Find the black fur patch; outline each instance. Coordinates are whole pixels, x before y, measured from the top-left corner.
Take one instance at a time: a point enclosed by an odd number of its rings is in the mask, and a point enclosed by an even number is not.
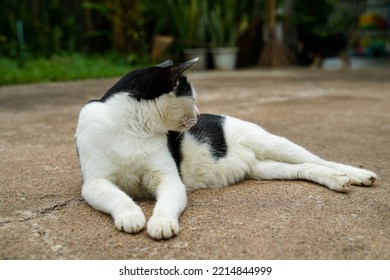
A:
[[[177,77],[172,77],[171,71],[167,68],[162,68],[158,66],[135,70],[127,74],[118,81],[114,86],[110,88],[107,92],[100,100],[100,101],[104,102],[116,93],[121,92],[125,92],[129,93],[129,96],[134,97],[137,101],[144,100],[151,100],[156,98],[162,95],[170,92],[174,90],[175,84],[175,78]]]
[[[168,142],[168,147],[171,154],[176,164],[178,170],[180,175],[180,167],[182,160],[182,146],[183,136],[187,133],[191,134],[200,143],[205,143],[209,145],[211,155],[217,160],[226,156],[228,149],[224,135],[223,124],[225,120],[225,117],[217,115],[205,114],[201,114],[196,124],[186,132],[182,133],[173,131],[169,131],[167,136]]]
[[[172,157],[174,160],[176,164],[179,173],[180,175],[180,165],[182,160],[181,145],[183,138],[183,133],[173,131],[169,131],[168,136],[167,134],[168,143],[168,147]]]
[[[175,91],[176,96],[180,97],[183,96],[187,96],[191,97],[193,94],[192,88],[190,84],[185,76],[181,76],[178,80],[179,83]]]
[[[139,101],[142,100],[152,100],[159,97],[164,94],[171,92],[177,87],[175,91],[178,96],[191,96],[192,90],[190,85],[186,78],[182,73],[193,65],[198,59],[194,59],[192,60],[174,65],[172,61],[168,60],[156,66],[135,70],[128,73],[117,82],[114,86],[110,88],[100,100],[91,100],[96,101],[104,102],[118,92],[127,92],[131,98],[132,97]]]
[[[223,127],[225,117],[218,115],[205,114],[201,114],[196,125],[190,128],[188,132],[195,137],[196,140],[201,143],[205,143],[209,145],[212,156],[216,159],[222,158],[226,156],[228,149],[225,138]]]

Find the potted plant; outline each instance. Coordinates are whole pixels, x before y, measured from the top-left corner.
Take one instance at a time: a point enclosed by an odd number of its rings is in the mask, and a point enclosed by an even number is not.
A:
[[[167,3],[169,4],[169,8],[172,14],[173,24],[177,34],[177,40],[183,50],[186,61],[194,58],[198,58],[197,62],[194,66],[195,69],[205,69],[207,65],[207,50],[206,46],[207,28],[207,14],[208,0],[193,0],[187,1],[169,0]]]
[[[244,15],[240,14],[238,7],[234,6],[239,2],[234,0],[230,1],[226,0],[227,1],[217,1],[210,11],[209,14],[209,22],[208,26],[211,42],[211,51],[215,68],[222,70],[230,70],[235,68],[236,64],[238,51],[237,42],[237,38],[241,30],[244,30],[248,24],[248,20],[245,14]]]

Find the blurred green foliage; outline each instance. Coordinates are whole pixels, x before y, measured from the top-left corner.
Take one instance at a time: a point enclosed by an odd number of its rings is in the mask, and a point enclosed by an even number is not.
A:
[[[113,51],[126,55],[134,53],[139,57],[146,57],[150,52],[152,35],[156,33],[173,35],[182,47],[195,46],[203,46],[211,40],[210,31],[207,27],[211,18],[225,35],[231,30],[231,34],[236,34],[235,26],[244,18],[248,19],[253,13],[254,0],[248,0],[95,0],[0,0],[0,56],[20,59],[22,61],[30,56],[37,57],[49,57],[55,54],[67,54],[78,52],[89,54]],[[24,45],[18,37],[18,21],[21,25],[23,30],[22,37]],[[215,11],[223,12],[215,18]]]
[[[0,0],[0,35],[3,39],[0,43],[0,55],[10,57],[18,57],[22,51],[30,53],[32,55],[48,55],[65,51],[71,52],[76,50],[82,44],[79,40],[83,31],[79,21],[79,16],[81,16],[81,10],[76,1],[58,1],[60,0],[46,1],[4,0]],[[23,35],[25,43],[25,50],[21,50],[20,42],[18,42],[16,26],[17,21],[21,22],[23,26]]]
[[[185,48],[190,48],[234,45],[240,32],[249,24],[261,20],[264,15],[264,0],[93,0],[0,0],[0,63],[1,77],[0,84],[37,81],[39,76],[44,80],[55,80],[122,74],[135,65],[144,65],[149,59],[154,34],[172,35],[176,40],[169,51],[175,60]],[[337,0],[317,0],[313,5],[312,0],[295,0],[295,19],[286,19],[295,24],[305,24],[318,33],[324,33],[332,29],[343,28],[348,24],[348,6],[337,16],[329,17]],[[122,59],[112,59],[112,53],[118,54]],[[286,0],[276,0],[278,6]],[[107,66],[103,60],[108,60]]]
[[[21,68],[17,61],[9,58],[0,58],[0,85],[17,84],[69,80],[121,76],[136,66],[130,66],[130,63],[122,57],[116,54],[112,54],[87,56],[78,54],[70,55],[54,55],[50,58],[30,58],[25,61]]]
[[[34,56],[44,56],[49,57],[54,54],[80,52],[89,54],[113,51],[123,54],[148,52],[142,49],[147,41],[146,24],[142,9],[144,0],[92,0],[88,1],[70,0],[0,0],[0,55],[12,58],[19,58],[27,55]],[[17,35],[17,22],[22,23],[23,31],[24,46],[21,45]]]
[[[312,0],[295,0],[295,17],[292,22],[299,25],[304,26],[306,30],[319,36],[327,36],[339,32],[346,32],[351,30],[356,24],[358,15],[355,11],[351,9],[351,4],[338,0],[316,0],[314,4]],[[355,5],[361,5],[360,0],[350,1],[352,2],[356,2]]]

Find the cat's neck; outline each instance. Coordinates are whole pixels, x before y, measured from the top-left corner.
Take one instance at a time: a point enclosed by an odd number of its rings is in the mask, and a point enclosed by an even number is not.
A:
[[[129,100],[130,98],[126,92],[122,94],[118,94],[107,101],[110,117],[113,118],[113,122],[124,132],[132,134],[133,136],[146,137],[156,137],[165,136],[168,132],[164,119],[167,111],[167,106],[166,102],[159,100],[143,100],[139,101],[135,100]]]

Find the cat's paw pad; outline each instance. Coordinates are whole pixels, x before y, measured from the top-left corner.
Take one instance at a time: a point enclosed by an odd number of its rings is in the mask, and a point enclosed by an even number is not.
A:
[[[114,218],[114,222],[116,226],[119,230],[124,231],[130,233],[136,233],[141,231],[145,226],[146,222],[145,217],[142,211],[138,210],[130,210],[116,215]]]
[[[350,181],[349,177],[345,174],[340,172],[335,172],[337,173],[332,174],[332,180],[330,184],[329,183],[329,188],[335,191],[340,192],[346,192],[350,191],[349,184],[350,186]]]
[[[372,186],[376,180],[377,176],[376,174],[370,171],[363,169],[357,169],[356,171],[349,173],[348,174],[349,177],[351,181],[351,184],[358,186]]]
[[[179,231],[179,224],[178,220],[173,218],[155,217],[152,216],[148,223],[147,227],[147,231],[150,237],[157,240],[173,238],[171,237],[178,235]]]

